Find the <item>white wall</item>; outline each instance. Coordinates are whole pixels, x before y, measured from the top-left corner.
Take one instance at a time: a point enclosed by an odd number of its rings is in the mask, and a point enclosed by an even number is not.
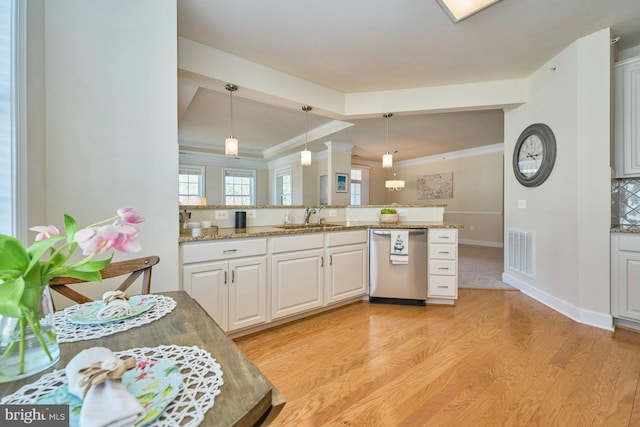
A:
[[[611,328],[609,282],[610,173],[609,161],[610,130],[610,38],[608,29],[580,39],[545,64],[529,77],[529,102],[505,113],[505,280],[560,311],[579,321],[607,328]],[[557,142],[557,156],[554,169],[546,182],[535,188],[525,188],[514,179],[511,163],[515,142],[524,128],[533,123],[546,123],[554,132]],[[508,229],[523,229],[535,232],[536,277],[532,279],[518,274],[508,269],[508,242],[507,233]],[[518,209],[519,200],[526,200],[526,209]]]
[[[50,223],[61,224],[63,213],[69,213],[82,225],[113,215],[119,207],[133,206],[146,217],[140,238],[142,252],[134,256],[117,254],[116,259],[155,254],[162,260],[154,269],[152,289],[158,291],[178,289],[177,171],[178,167],[177,123],[177,9],[176,0],[92,0],[57,0],[46,2],[45,14],[46,168],[46,186],[43,190],[46,203],[46,218]]]

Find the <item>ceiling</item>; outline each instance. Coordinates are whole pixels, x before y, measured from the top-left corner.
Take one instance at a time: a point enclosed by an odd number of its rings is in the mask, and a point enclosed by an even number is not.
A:
[[[326,0],[313,2],[298,0],[237,0],[224,2],[216,0],[179,0],[178,5],[178,35],[323,86],[346,93],[424,87],[519,78],[526,77],[577,39],[607,27],[612,27],[612,36],[621,36],[616,48],[620,51],[640,44],[640,0],[503,0],[455,25],[435,0],[354,1]],[[503,142],[502,110],[394,116],[389,121],[389,143],[398,160],[427,156],[471,147]],[[240,140],[240,156],[272,157],[300,150],[300,143],[304,144],[305,115],[303,111],[268,105],[234,95],[234,135]],[[180,147],[194,147],[219,153],[230,128],[228,93],[200,87],[179,122]],[[364,160],[378,160],[386,150],[386,123],[383,117],[348,120],[343,129],[329,135],[316,128],[336,129],[336,122],[312,112],[308,116],[310,149],[319,152],[328,140],[354,144],[353,155]]]

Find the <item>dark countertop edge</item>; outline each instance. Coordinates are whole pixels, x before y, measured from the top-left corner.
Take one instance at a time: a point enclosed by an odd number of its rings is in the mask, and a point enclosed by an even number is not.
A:
[[[447,204],[422,205],[413,205],[409,204],[405,205],[391,204],[385,205],[285,205],[204,205],[178,205],[179,210],[185,209],[190,210],[218,209],[223,210],[239,210],[262,209],[298,209],[313,208],[317,209],[322,208],[326,209],[349,208],[440,208],[447,207]]]
[[[436,222],[414,222],[408,223],[388,224],[376,222],[353,222],[346,224],[342,224],[334,226],[292,229],[280,228],[276,226],[267,226],[249,227],[243,232],[236,233],[234,228],[223,228],[219,229],[217,234],[204,234],[196,236],[181,234],[178,241],[180,243],[203,241],[221,240],[241,238],[250,238],[271,236],[305,234],[310,233],[340,231],[366,229],[410,229],[449,228],[462,228],[461,225]]]
[[[610,228],[610,232],[615,233],[621,233],[640,234],[640,226],[613,226]]]

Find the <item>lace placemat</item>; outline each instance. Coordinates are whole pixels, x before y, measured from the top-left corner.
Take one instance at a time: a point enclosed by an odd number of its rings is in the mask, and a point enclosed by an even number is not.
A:
[[[133,356],[139,359],[163,359],[180,366],[180,372],[183,377],[183,383],[179,393],[160,416],[149,425],[158,427],[181,426],[197,426],[202,422],[207,411],[214,406],[214,398],[220,394],[220,388],[223,384],[223,373],[220,366],[208,351],[195,346],[190,347],[173,345],[169,346],[162,345],[154,348],[138,348],[113,353],[118,357]],[[44,375],[34,383],[24,386],[14,393],[3,398],[0,403],[5,404],[34,404],[38,399],[51,393],[66,382],[66,377],[64,368]]]
[[[71,322],[67,320],[67,316],[79,311],[83,305],[94,303],[89,303],[71,306],[59,311],[54,314],[54,320],[58,342],[60,343],[71,342],[94,339],[110,335],[153,322],[169,313],[176,307],[176,303],[173,298],[161,295],[153,294],[149,294],[148,298],[154,298],[156,302],[151,309],[134,317],[130,317],[125,319],[104,324],[87,325],[77,324]]]

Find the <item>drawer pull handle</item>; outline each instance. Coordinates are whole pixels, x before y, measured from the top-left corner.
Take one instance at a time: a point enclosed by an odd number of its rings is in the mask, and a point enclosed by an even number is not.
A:
[[[443,267],[439,267],[438,270],[449,270],[449,268]]]
[[[224,283],[226,286],[227,282],[227,271],[225,271],[224,274]]]
[[[237,249],[226,249],[228,250],[223,250],[223,253],[232,253],[237,252]]]
[[[440,239],[449,239],[449,236],[439,236]]]
[[[441,254],[448,254],[451,252],[445,251],[441,251],[437,253]]]
[[[440,285],[436,286],[439,288],[448,288],[448,286]]]

